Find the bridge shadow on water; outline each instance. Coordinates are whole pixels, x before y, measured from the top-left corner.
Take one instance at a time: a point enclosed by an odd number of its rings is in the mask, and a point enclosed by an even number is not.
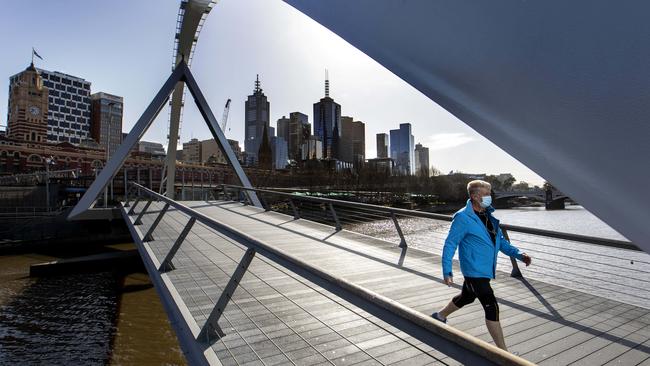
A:
[[[498,302],[513,308],[576,330],[588,333],[594,336],[650,354],[650,347],[642,342],[635,342],[582,324],[578,321],[572,321],[563,317],[534,285],[524,278],[517,278],[545,308],[549,313],[497,296]],[[242,213],[226,206],[237,204],[239,208],[240,203],[234,202],[216,204],[207,204],[193,207],[193,208],[217,206],[232,213],[243,216],[267,225],[274,225],[294,234],[319,241],[323,244],[358,255],[364,258],[378,262],[388,266],[408,272],[441,284],[445,284],[441,278],[403,265],[407,252],[407,247],[399,251],[399,257],[395,263],[327,240],[337,235],[345,234],[345,232],[339,232],[335,231],[322,238],[315,237],[287,227],[286,224],[297,221],[295,218],[279,224],[274,224],[255,216],[266,212],[260,212],[249,214]],[[440,256],[416,249],[410,249],[418,254],[417,259],[423,259]],[[395,244],[388,243],[384,246],[376,246],[376,247],[395,251],[401,249]],[[451,285],[460,291],[462,286],[458,284]],[[603,321],[609,320],[605,318]]]

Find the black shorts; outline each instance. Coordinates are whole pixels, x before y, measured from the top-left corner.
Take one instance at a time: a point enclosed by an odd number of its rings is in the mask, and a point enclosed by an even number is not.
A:
[[[452,299],[453,303],[459,308],[471,303],[477,298],[478,298],[485,311],[485,316],[487,320],[495,321],[499,321],[499,311],[497,302],[490,284],[490,278],[479,278],[465,277],[461,293]]]

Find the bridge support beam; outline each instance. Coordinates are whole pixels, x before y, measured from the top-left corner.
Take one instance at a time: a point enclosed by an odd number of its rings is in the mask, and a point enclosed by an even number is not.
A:
[[[342,230],[342,226],[341,225],[338,217],[332,203],[330,203],[329,206],[332,216],[335,221],[335,230],[338,231]]]
[[[397,218],[394,212],[391,212],[391,217],[395,226],[396,229],[400,237],[400,242],[399,247],[402,248],[406,248],[407,244]]]
[[[516,259],[510,256],[510,260],[512,265],[511,277],[516,278],[523,278],[523,276],[520,270]],[[502,233],[506,240],[510,241],[509,236],[507,230],[506,230],[502,228]]]
[[[254,249],[249,248],[244,255],[216,303],[206,322],[196,340],[203,342],[208,345],[224,336],[225,334],[218,324],[218,320],[219,320],[240,282],[246,272],[256,253]]]
[[[149,199],[145,205],[142,210],[138,215],[135,221],[134,220],[134,225],[141,225],[142,223],[141,219],[146,212],[150,206],[153,200],[151,199]]]
[[[159,272],[166,272],[176,269],[172,262],[172,260],[176,253],[187,236],[188,235],[196,220],[196,217],[191,217],[170,250],[161,264],[159,268]]]
[[[143,241],[153,241],[153,232],[156,228],[169,208],[171,204],[167,203],[166,203],[155,220],[152,224],[143,238]]]

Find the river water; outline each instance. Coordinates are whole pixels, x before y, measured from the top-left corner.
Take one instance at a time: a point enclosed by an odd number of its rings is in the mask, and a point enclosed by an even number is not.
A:
[[[147,275],[143,273],[117,275],[110,272],[53,276],[38,278],[29,278],[29,265],[49,261],[57,258],[38,254],[18,255],[0,256],[0,365],[186,365],[176,337],[169,324],[167,317]]]
[[[170,326],[161,304],[146,274],[138,273],[119,277],[111,273],[66,275],[35,279],[28,277],[29,265],[55,259],[42,254],[0,256],[0,364],[125,365],[181,365],[185,363],[176,338]],[[650,257],[645,253],[599,247],[567,241],[510,233],[511,242],[533,256],[533,266],[521,269],[525,277],[538,279],[633,304],[650,308]],[[505,223],[617,239],[625,238],[580,206],[568,206],[566,210],[547,211],[542,208],[528,208],[497,210],[495,215]],[[400,223],[410,246],[436,253],[440,252],[450,223],[418,218],[400,218]],[[398,238],[391,220],[352,225],[345,228],[398,242]],[[505,272],[510,270],[509,260],[501,255],[497,267]]]

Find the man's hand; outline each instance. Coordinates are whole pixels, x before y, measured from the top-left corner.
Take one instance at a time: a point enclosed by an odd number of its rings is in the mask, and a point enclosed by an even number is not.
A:
[[[522,260],[528,267],[531,264],[532,260],[532,258],[528,255],[526,253],[522,253]]]
[[[445,284],[449,286],[450,288],[454,282],[453,281],[453,277],[451,276],[447,276],[449,277],[444,277],[444,280]]]

